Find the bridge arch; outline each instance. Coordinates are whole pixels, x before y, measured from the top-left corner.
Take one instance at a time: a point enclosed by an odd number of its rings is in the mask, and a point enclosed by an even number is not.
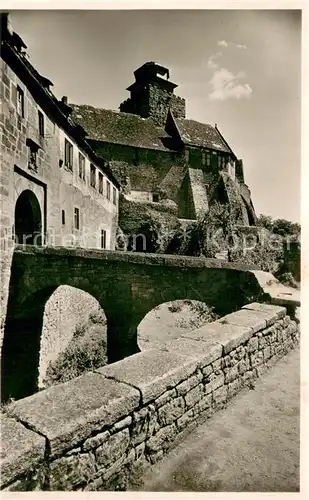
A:
[[[57,343],[57,338],[47,339],[43,337],[44,331],[44,322],[46,306],[60,288],[64,288],[61,284],[37,289],[34,293],[26,294],[23,300],[16,304],[14,297],[10,296],[7,312],[1,357],[1,400],[6,401],[11,398],[18,399],[31,395],[42,387],[44,377],[39,375],[46,373],[46,364],[48,360],[55,361],[56,359],[51,353],[60,355],[74,335],[70,334],[67,339],[61,339],[61,345],[56,354],[52,343]],[[69,286],[72,290],[82,292],[94,299],[105,315],[104,309],[90,292],[81,288]]]

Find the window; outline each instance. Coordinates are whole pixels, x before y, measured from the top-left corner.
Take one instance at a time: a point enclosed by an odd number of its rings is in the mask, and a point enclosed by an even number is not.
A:
[[[20,87],[18,85],[17,88],[17,112],[20,116],[24,117],[24,93]]]
[[[117,188],[113,187],[113,204],[116,205],[117,196],[116,189]]]
[[[85,158],[80,152],[79,154],[79,177],[83,180],[85,180]]]
[[[73,170],[73,146],[66,138],[65,140],[65,166],[71,170]]]
[[[80,226],[80,216],[79,209],[75,207],[74,210],[74,225],[75,229],[79,230]]]
[[[207,151],[206,154],[206,166],[210,166],[211,164],[211,159],[210,152]]]
[[[26,144],[28,148],[28,167],[29,169],[37,171],[38,166],[37,165],[37,154],[39,147],[32,139],[28,138],[27,137]]]
[[[40,111],[38,111],[38,117],[39,129],[39,133],[41,137],[44,137],[44,116],[42,112]]]
[[[202,160],[202,165],[205,166],[206,162],[205,152],[203,150],[202,153],[202,158],[201,156]]]
[[[105,230],[101,230],[101,247],[102,249],[106,249],[106,232]]]
[[[109,181],[107,181],[107,195],[106,195],[108,200],[110,200],[111,196],[111,185]]]
[[[29,147],[28,152],[29,150],[28,159],[28,168],[32,169],[37,170],[37,151]]]
[[[152,201],[157,203],[158,201],[159,203],[159,194],[155,193],[152,195]]]
[[[103,194],[103,175],[100,171],[99,173],[99,193],[102,194]]]
[[[66,211],[62,210],[62,225],[65,225],[65,212]]]
[[[91,187],[95,188],[96,186],[96,170],[95,166],[91,163],[90,166],[90,183]]]
[[[189,151],[187,148],[185,151],[185,159],[188,164],[189,162]]]

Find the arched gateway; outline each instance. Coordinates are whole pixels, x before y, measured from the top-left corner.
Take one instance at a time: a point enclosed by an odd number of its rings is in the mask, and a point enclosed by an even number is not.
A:
[[[23,244],[38,245],[42,245],[42,218],[40,206],[37,198],[31,190],[24,190],[17,199],[15,207],[15,237],[16,243]]]

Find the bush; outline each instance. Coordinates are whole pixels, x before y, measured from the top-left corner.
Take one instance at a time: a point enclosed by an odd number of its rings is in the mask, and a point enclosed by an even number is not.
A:
[[[104,333],[104,326],[96,324],[91,324],[86,327],[76,329],[73,338],[67,347],[59,356],[56,361],[50,363],[47,369],[45,379],[43,383],[45,388],[57,384],[68,381],[79,376],[88,371],[98,368],[107,364],[107,345]]]

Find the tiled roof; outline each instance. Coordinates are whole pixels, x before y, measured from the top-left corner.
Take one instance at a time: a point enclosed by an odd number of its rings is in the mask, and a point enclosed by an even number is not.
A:
[[[204,124],[200,122],[193,120],[181,118],[174,118],[181,136],[182,141],[187,145],[203,147],[225,152],[232,153],[232,152],[225,142],[224,142],[219,133],[214,127],[208,124]]]
[[[87,137],[93,140],[99,140],[107,142],[151,149],[168,150],[163,144],[162,139],[170,137],[166,133],[163,128],[155,126],[151,118],[144,119],[136,115],[104,109],[101,109],[86,105],[69,104],[73,108],[72,117],[75,122],[81,125],[87,131]]]

